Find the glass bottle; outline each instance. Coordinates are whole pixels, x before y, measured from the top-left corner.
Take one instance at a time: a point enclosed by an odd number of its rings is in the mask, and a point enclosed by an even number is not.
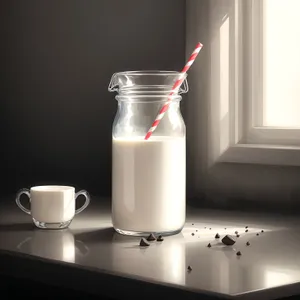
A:
[[[185,223],[186,203],[186,128],[180,109],[181,94],[188,91],[186,76],[178,92],[173,94],[171,103],[160,123],[149,139],[145,141],[145,136],[162,107],[167,100],[174,84],[179,77],[180,72],[162,71],[132,71],[116,73],[112,76],[108,91],[118,93],[115,98],[118,102],[118,109],[114,120],[112,132],[112,222],[116,231],[122,234],[144,236],[151,233],[165,235],[175,234],[181,231]]]

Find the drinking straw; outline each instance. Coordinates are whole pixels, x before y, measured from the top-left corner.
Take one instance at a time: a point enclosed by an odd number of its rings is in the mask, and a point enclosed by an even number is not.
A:
[[[198,42],[195,49],[194,50],[191,55],[186,64],[182,70],[179,75],[179,77],[174,84],[168,97],[168,99],[159,112],[155,120],[152,124],[145,137],[145,140],[148,140],[154,131],[157,127],[164,115],[168,109],[172,100],[172,96],[177,93],[179,89],[185,78],[185,76],[184,76],[191,66],[192,65],[203,46],[200,42]]]

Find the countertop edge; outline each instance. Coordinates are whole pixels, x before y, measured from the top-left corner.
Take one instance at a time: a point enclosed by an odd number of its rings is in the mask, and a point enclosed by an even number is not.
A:
[[[122,299],[127,296],[135,297],[157,297],[158,295],[170,297],[173,299],[183,299],[187,300],[194,299],[212,300],[229,299],[238,299],[241,295],[235,296],[225,295],[219,294],[211,295],[207,292],[193,291],[181,289],[177,287],[159,284],[140,280],[133,278],[127,278],[120,275],[108,273],[104,271],[88,267],[84,268],[75,264],[70,264],[43,258],[6,250],[0,250],[0,266],[1,264],[0,274],[20,278],[37,281],[59,287],[68,288],[84,292],[95,295],[104,296],[117,299]],[[135,295],[133,296],[133,290]]]

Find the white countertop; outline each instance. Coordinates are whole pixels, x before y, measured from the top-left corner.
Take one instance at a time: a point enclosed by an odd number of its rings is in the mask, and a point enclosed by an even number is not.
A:
[[[186,224],[181,233],[174,236],[165,237],[163,242],[152,242],[150,246],[142,249],[139,245],[140,238],[136,237],[121,236],[113,231],[110,218],[109,207],[103,199],[92,199],[92,205],[84,212],[76,216],[68,230],[55,231],[34,230],[31,224],[30,216],[26,215],[15,206],[12,199],[10,204],[0,206],[0,250],[18,252],[66,263],[98,270],[119,276],[137,279],[141,281],[174,287],[180,289],[188,290],[201,294],[221,295],[225,298],[248,299],[275,299],[279,297],[285,297],[300,293],[300,223],[297,218],[287,217],[276,215],[252,214],[210,210],[188,209]],[[225,246],[213,237],[218,232],[222,237],[227,234],[235,235],[235,231],[239,232],[240,236],[234,246]],[[236,255],[237,250],[242,252],[241,256]],[[187,268],[190,264],[192,271],[188,272]],[[247,234],[244,226],[249,226]],[[246,241],[250,241],[250,246],[246,246]],[[211,243],[212,247],[208,248],[207,243]]]

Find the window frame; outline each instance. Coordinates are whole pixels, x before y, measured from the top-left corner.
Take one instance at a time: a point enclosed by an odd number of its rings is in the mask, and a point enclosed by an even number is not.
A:
[[[295,166],[300,166],[300,129],[294,128],[289,129],[277,127],[268,127],[262,126],[263,108],[263,66],[262,62],[263,56],[263,1],[259,0],[241,1],[235,0],[234,37],[234,76],[232,84],[234,87],[234,93],[232,93],[229,105],[230,120],[231,120],[229,128],[231,138],[229,148],[216,160],[220,162],[248,163]]]

